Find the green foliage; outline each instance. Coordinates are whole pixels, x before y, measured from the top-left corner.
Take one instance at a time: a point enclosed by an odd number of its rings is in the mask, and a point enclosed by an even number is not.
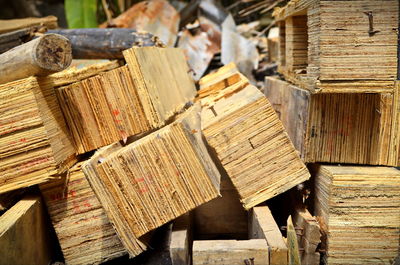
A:
[[[96,12],[97,14],[97,0],[65,0],[65,9],[67,21],[69,28],[94,28],[98,27]]]

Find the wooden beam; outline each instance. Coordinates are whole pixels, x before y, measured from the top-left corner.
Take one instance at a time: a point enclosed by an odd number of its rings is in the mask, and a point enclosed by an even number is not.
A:
[[[288,249],[277,224],[276,223],[268,207],[269,206],[258,206],[251,209],[249,228],[249,238],[254,239],[266,239],[269,249],[269,263],[276,265],[288,265]]]
[[[30,18],[16,19],[4,20],[0,20],[0,33],[4,33],[9,32],[20,29],[31,27],[44,27],[48,29],[53,29],[58,27],[57,21],[57,17],[53,16],[48,16],[46,17],[38,18],[28,17]]]
[[[188,213],[178,218],[173,222],[172,227],[171,237],[170,244],[170,254],[172,262],[172,265],[186,265],[190,264],[191,258],[192,238],[191,215],[192,214]]]
[[[299,250],[297,235],[295,228],[293,224],[292,218],[293,217],[289,216],[287,222],[287,238],[288,252],[289,256],[288,257],[289,265],[301,265],[301,261],[300,257]]]

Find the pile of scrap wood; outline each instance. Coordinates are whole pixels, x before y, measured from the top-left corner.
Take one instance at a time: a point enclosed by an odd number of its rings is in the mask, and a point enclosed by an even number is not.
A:
[[[221,265],[350,264],[392,264],[399,254],[400,218],[400,139],[399,81],[394,80],[397,73],[397,34],[399,2],[386,0],[384,6],[373,1],[328,1],[294,0],[273,12],[280,30],[270,31],[272,46],[279,50],[279,55],[268,52],[279,61],[279,70],[283,78],[266,77],[263,91],[254,86],[246,73],[260,57],[252,52],[232,53],[243,41],[244,25],[237,27],[230,14],[210,0],[194,1],[179,13],[165,0],[139,2],[120,16],[102,25],[123,28],[54,30],[53,18],[21,22],[29,34],[18,42],[19,34],[0,35],[0,49],[3,40],[16,41],[0,57],[0,243],[2,250],[0,264],[106,264],[184,265],[217,264]],[[185,49],[203,38],[211,50],[211,58],[185,54]],[[250,8],[244,9],[238,14],[244,16],[256,10],[266,13],[283,1],[261,1]],[[69,67],[73,58],[119,59],[115,61],[93,62],[83,68]],[[212,57],[220,52],[224,65],[204,76]],[[190,68],[200,60],[203,65],[196,69],[202,73],[194,79]],[[182,14],[200,10],[194,20],[189,21]],[[37,26],[52,28],[47,34],[39,34]],[[178,37],[179,27],[183,23],[185,35]]]

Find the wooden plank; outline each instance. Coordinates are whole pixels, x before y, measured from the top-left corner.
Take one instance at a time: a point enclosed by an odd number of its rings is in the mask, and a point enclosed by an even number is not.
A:
[[[332,264],[374,264],[378,260],[389,265],[399,253],[398,244],[398,239],[400,235],[400,217],[399,213],[400,205],[400,171],[394,168],[384,167],[350,166],[336,166],[314,165],[313,170],[315,178],[315,214],[322,219],[322,224],[326,224],[327,232],[327,242],[323,242],[327,247],[327,263]]]
[[[1,248],[0,253],[1,255],[0,264],[4,265],[13,264],[49,264],[52,260],[53,256],[52,249],[52,242],[51,242],[44,211],[40,196],[34,195],[27,195],[0,217],[0,242]],[[33,239],[36,241],[32,244]]]
[[[291,188],[309,178],[309,173],[296,152],[275,112],[270,104],[260,91],[252,86],[248,86],[235,94],[229,94],[225,97],[215,102],[212,108],[204,108],[202,112],[202,128],[208,143],[215,151],[224,168],[238,192],[244,207],[248,209]]]
[[[252,259],[255,264],[266,265],[270,264],[268,260],[268,246],[265,240],[261,239],[253,239],[251,240],[245,240],[241,241],[231,240],[214,240],[194,241],[193,246],[193,265],[207,264],[212,265],[239,265],[248,264],[244,262],[246,261],[250,264],[254,264],[250,261]]]
[[[191,219],[190,212],[178,218],[173,222],[172,226],[172,230],[170,244],[170,254],[172,262],[172,265],[185,265],[190,264],[191,260],[191,256],[192,238],[191,223]]]
[[[20,80],[0,85],[0,173],[0,193],[9,191],[45,182],[56,176],[65,172],[67,168],[75,162],[75,148],[68,132],[66,124],[53,89],[49,87],[40,87],[34,76],[29,78]]]
[[[29,27],[44,27],[49,29],[53,29],[58,27],[57,21],[57,17],[53,16],[46,16],[48,17],[37,18],[31,17],[19,19],[1,20],[0,21],[0,33],[3,33],[12,31]]]
[[[257,206],[252,209],[249,226],[249,238],[256,239],[266,239],[268,245],[269,251],[269,264],[280,265],[288,265],[288,249],[277,224],[276,223],[268,207],[269,206]]]
[[[109,147],[116,151],[109,151],[107,155],[102,151],[83,165],[83,169],[111,221],[114,225],[124,245],[130,253],[135,253],[132,244],[137,238],[158,227],[170,221],[219,195],[219,174],[209,155],[201,137],[200,126],[200,121],[198,116],[199,106],[197,105],[186,112],[173,123],[122,148],[121,146]]]
[[[55,181],[40,185],[40,188],[49,214],[61,247],[65,261],[69,264],[88,264],[101,263],[123,255],[127,253],[102,208],[100,203],[85,177],[81,168],[82,162],[80,162],[69,170],[67,176]]]
[[[288,253],[288,257],[289,265],[301,265],[298,242],[297,240],[297,236],[293,223],[292,218],[293,217],[289,216],[287,222],[287,237]]]

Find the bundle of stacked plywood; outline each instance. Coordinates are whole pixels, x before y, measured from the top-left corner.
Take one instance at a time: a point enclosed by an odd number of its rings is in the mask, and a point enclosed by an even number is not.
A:
[[[398,72],[397,63],[398,37],[399,1],[334,1],[292,0],[285,7],[276,9],[274,14],[280,28],[280,51],[279,70],[285,80],[269,77],[265,80],[265,94],[278,114],[303,161],[307,163],[329,163],[333,165],[313,165],[315,214],[319,220],[323,236],[324,261],[329,264],[391,264],[399,253],[400,209],[396,201],[399,194],[398,170],[390,167],[399,166],[400,142],[399,127],[400,121]],[[343,164],[357,164],[360,166],[343,166]]]

